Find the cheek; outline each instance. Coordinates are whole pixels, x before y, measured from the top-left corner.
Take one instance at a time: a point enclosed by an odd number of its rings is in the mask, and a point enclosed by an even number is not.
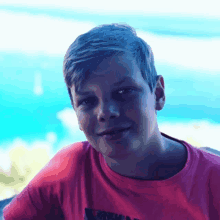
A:
[[[141,99],[136,97],[134,97],[122,104],[122,108],[126,111],[128,112],[131,111],[136,111],[140,109],[141,105]]]
[[[78,118],[79,123],[83,128],[87,125],[88,121],[88,117],[86,115],[82,114],[80,114]]]
[[[141,99],[135,100],[134,101],[134,102],[129,104],[129,106],[127,106],[127,113],[126,115],[140,125],[140,124],[144,124],[142,125],[146,126],[146,122],[148,124],[152,117],[153,120],[154,113],[154,109],[152,105],[151,107],[151,101],[150,99],[142,98]]]
[[[83,132],[87,133],[91,133],[92,132],[92,128],[94,128],[94,126],[92,126],[92,121],[90,115],[86,114],[81,114],[83,113],[79,114],[78,119],[79,126],[82,128]]]
[[[78,123],[81,129],[82,128],[84,130],[85,125],[84,125],[86,121],[85,119],[85,115],[81,113],[77,113],[77,117]]]

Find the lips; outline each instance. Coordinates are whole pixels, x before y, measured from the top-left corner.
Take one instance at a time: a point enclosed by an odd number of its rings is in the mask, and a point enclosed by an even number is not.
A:
[[[101,136],[111,134],[112,135],[117,134],[121,132],[126,131],[130,129],[130,127],[128,128],[116,128],[110,129],[100,133],[100,134],[97,135]]]
[[[102,135],[109,134],[115,134],[128,130],[130,128],[126,128],[126,129],[117,130],[110,132],[105,133]]]
[[[115,143],[116,140],[116,142],[118,141],[122,141],[128,138],[129,136],[130,131],[130,127],[125,129],[120,129],[113,132],[113,131],[107,134],[105,134],[101,136],[105,141],[109,143],[112,142],[110,143]]]

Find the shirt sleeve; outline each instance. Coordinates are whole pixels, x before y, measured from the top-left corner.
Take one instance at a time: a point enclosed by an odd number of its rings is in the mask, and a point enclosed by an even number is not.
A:
[[[49,219],[64,219],[63,216],[61,209],[55,198],[52,195],[47,198],[48,192],[47,194],[43,194],[44,192],[39,189],[31,189],[30,191],[29,185],[19,194],[18,194],[16,198],[12,200],[12,202],[6,206],[3,210],[3,216],[5,220],[10,220],[14,219],[19,220],[26,220],[33,219],[31,220],[40,219],[44,220]]]

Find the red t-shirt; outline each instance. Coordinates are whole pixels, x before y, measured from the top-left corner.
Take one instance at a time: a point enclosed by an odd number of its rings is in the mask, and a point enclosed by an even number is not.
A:
[[[187,161],[184,168],[178,173],[172,177],[165,180],[139,180],[133,179],[120,175],[109,168],[104,159],[101,153],[97,152],[87,141],[75,143],[60,150],[38,174],[34,177],[23,191],[8,205],[3,210],[5,220],[46,219],[64,219],[73,220],[112,219],[167,220],[216,220],[220,219],[220,157],[206,152],[194,147],[187,143],[161,133],[164,136],[184,144],[187,150]]]

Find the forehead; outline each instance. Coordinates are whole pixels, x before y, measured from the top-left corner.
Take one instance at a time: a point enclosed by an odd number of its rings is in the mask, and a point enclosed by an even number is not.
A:
[[[93,72],[89,73],[88,77],[82,82],[79,91],[89,84],[96,84],[99,82],[104,82],[110,85],[112,85],[117,86],[124,82],[128,81],[132,82],[139,81],[143,79],[139,68],[137,65],[135,60],[130,55],[124,54],[125,55],[120,55],[106,58],[101,62]],[[75,88],[75,86],[72,87]],[[75,92],[78,93],[78,91]]]
[[[127,76],[125,77],[124,77],[120,80],[116,80],[118,81],[114,80],[117,81],[110,86],[117,87],[124,83],[124,82],[128,82],[132,84],[137,84],[137,82],[132,78]],[[89,94],[89,92],[85,92],[78,90],[80,91],[76,91],[76,94],[79,95],[84,95]],[[93,84],[92,83],[92,81],[88,81],[87,83],[93,85],[95,84],[95,85],[99,84],[97,82]],[[91,86],[89,86],[86,88],[91,88]]]
[[[94,74],[99,75],[107,74],[111,72],[112,73],[116,73],[119,78],[121,74],[122,75],[127,74],[133,72],[133,70],[138,68],[135,60],[130,54],[126,53],[124,53],[124,54],[112,56],[113,57],[108,57],[104,59],[103,60],[97,67],[95,71],[93,71]]]

